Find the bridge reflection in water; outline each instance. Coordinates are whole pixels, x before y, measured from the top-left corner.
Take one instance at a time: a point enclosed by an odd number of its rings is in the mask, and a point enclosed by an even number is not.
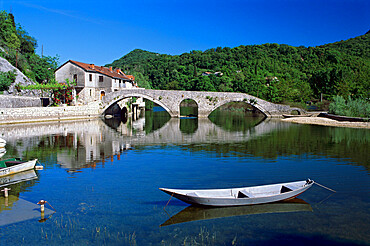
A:
[[[147,122],[151,120],[144,117],[133,122],[130,117],[126,123],[113,120],[104,120],[78,121],[58,123],[18,125],[1,126],[2,137],[7,140],[7,154],[3,157],[14,156],[26,158],[40,158],[39,153],[40,149],[47,149],[52,156],[56,156],[56,163],[72,172],[76,171],[81,168],[95,168],[97,164],[102,165],[108,161],[113,162],[115,158],[120,159],[123,152],[131,147],[139,148],[140,146],[157,145],[184,145],[214,143],[224,143],[242,141],[246,141],[282,128],[287,128],[292,125],[271,119],[256,121],[254,125],[249,128],[242,131],[231,131],[215,124],[207,118],[197,119],[197,126],[190,131],[182,129],[189,119],[169,118],[165,118],[162,126],[152,126],[153,122]]]

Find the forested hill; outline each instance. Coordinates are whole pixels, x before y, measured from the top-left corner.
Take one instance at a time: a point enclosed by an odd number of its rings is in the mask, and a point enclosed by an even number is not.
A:
[[[337,42],[330,44],[329,44],[322,46],[318,46],[323,48],[327,47],[330,48],[335,49],[348,55],[355,56],[357,56],[368,59],[370,58],[370,29],[366,34],[361,36],[349,39],[349,40]]]
[[[370,79],[370,60],[369,56],[370,33],[344,41],[313,47],[295,47],[284,44],[269,44],[241,46],[233,48],[219,47],[203,51],[194,51],[174,56],[154,53],[137,49],[106,66],[120,67],[129,74],[133,74],[141,87],[160,89],[192,90],[243,92],[260,97],[273,102],[294,101],[304,101],[320,98],[321,92],[325,98],[330,100],[332,96],[339,95],[365,98],[369,98]],[[209,72],[206,76],[205,72]]]

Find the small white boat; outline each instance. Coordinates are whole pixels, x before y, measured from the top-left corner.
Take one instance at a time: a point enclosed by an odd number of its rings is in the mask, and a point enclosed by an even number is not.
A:
[[[296,197],[311,187],[315,182],[309,179],[308,179],[305,181],[300,181],[285,183],[265,185],[259,186],[238,188],[220,189],[192,190],[159,188],[166,193],[178,199],[190,204],[209,206],[236,206],[262,204],[291,199]]]
[[[0,148],[4,148],[6,145],[6,141],[4,139],[0,138]]]
[[[37,159],[32,160],[28,161],[22,161],[21,159],[17,158],[12,158],[8,159],[0,161],[0,177],[1,177],[28,170],[32,169],[35,167]]]

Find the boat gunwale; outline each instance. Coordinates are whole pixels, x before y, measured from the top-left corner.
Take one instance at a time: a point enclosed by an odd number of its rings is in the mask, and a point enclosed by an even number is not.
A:
[[[252,186],[236,188],[214,189],[201,189],[197,190],[193,189],[193,190],[178,189],[160,188],[158,188],[168,194],[175,194],[180,196],[189,197],[197,199],[202,199],[223,200],[234,200],[236,199],[241,200],[256,199],[270,197],[277,197],[281,195],[285,195],[290,193],[292,192],[296,192],[310,187],[314,184],[314,180],[310,180],[311,182],[307,184],[307,182],[301,187],[298,188],[294,190],[289,191],[282,193],[261,196],[255,197],[244,197],[240,198],[233,196],[217,197],[207,196],[209,197],[203,196],[197,196],[191,195],[192,192],[203,191],[207,192],[208,191],[225,191],[234,190],[237,192],[244,189],[249,188],[257,188],[271,186],[277,186],[281,185],[281,186],[289,184],[301,182],[306,182],[304,181],[296,181],[284,183],[271,184],[256,186]],[[186,191],[190,193],[179,193],[175,191]],[[299,196],[302,192],[301,192],[294,196]]]
[[[0,173],[6,173],[4,174],[0,174],[0,178],[4,177],[18,173],[29,170],[34,169],[36,165],[36,163],[38,159],[34,159],[30,160],[23,162],[19,164],[13,165],[8,167],[4,167],[0,169]],[[19,166],[25,166],[26,168],[23,167],[21,170],[13,172],[14,168],[16,170],[21,167]],[[28,167],[26,166],[30,165],[32,166]],[[7,171],[9,172],[6,172]]]

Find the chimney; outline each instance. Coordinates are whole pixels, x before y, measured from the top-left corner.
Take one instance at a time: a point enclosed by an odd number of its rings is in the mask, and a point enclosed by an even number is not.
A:
[[[95,65],[94,64],[90,64],[92,69],[95,69]]]
[[[120,73],[120,69],[118,68],[116,68],[116,73]]]
[[[109,67],[110,72],[113,72],[113,68],[111,67]]]

